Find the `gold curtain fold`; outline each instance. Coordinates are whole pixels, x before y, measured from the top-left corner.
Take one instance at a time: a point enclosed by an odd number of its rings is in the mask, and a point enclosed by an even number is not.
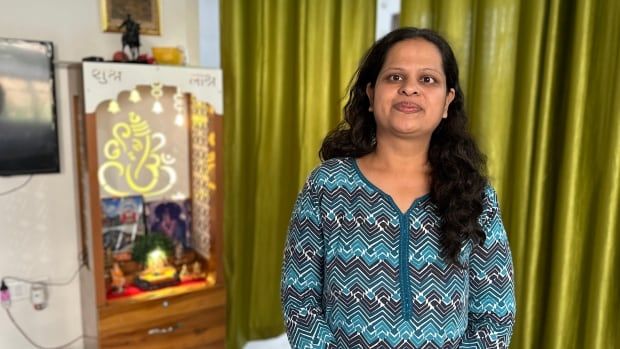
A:
[[[446,36],[452,44],[460,64],[461,78],[473,132],[488,157],[490,176],[500,195],[503,215],[509,235],[515,266],[517,304],[517,322],[511,348],[565,349],[570,348],[620,348],[620,237],[620,75],[620,1],[502,0],[459,1],[443,0],[402,0],[401,25],[433,28]]]
[[[247,340],[277,336],[284,331],[280,308],[279,285],[284,239],[294,200],[309,171],[319,163],[318,152],[323,136],[342,118],[341,108],[347,85],[361,56],[374,40],[375,1],[362,0],[273,0],[257,1],[227,0],[220,3],[224,84],[225,136],[225,267],[228,289],[228,329],[227,348],[241,348]]]

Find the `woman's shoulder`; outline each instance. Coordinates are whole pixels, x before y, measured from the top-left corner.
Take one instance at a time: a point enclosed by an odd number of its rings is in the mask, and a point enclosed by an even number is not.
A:
[[[494,223],[501,220],[501,216],[498,195],[495,188],[489,183],[485,186],[484,191],[482,205],[482,213],[479,219],[479,223],[484,230],[488,230]]]
[[[322,186],[329,183],[334,183],[337,178],[351,178],[355,170],[353,166],[353,159],[348,157],[340,157],[338,158],[332,158],[324,161],[313,169],[307,179],[308,184],[315,186]]]
[[[317,166],[313,169],[309,177],[311,178],[320,177],[330,177],[344,172],[348,172],[352,170],[352,158],[346,157],[340,157],[338,158],[333,158],[326,160],[322,162]]]
[[[483,213],[490,210],[495,211],[499,210],[499,206],[498,195],[493,185],[487,182],[483,191]]]

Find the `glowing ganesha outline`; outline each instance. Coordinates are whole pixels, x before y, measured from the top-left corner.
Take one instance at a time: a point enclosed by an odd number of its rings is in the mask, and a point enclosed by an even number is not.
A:
[[[108,193],[115,196],[125,196],[138,193],[146,197],[160,195],[171,189],[177,180],[177,173],[171,165],[175,163],[176,159],[170,155],[160,152],[166,144],[166,137],[160,132],[153,132],[147,122],[134,112],[128,112],[129,122],[119,122],[112,128],[112,138],[105,143],[103,150],[106,161],[101,164],[98,171],[98,177],[101,187]],[[116,188],[107,181],[108,176],[112,176],[116,173],[119,177],[123,177],[131,191]],[[160,181],[167,176],[167,182],[160,188]],[[124,153],[128,161],[124,163],[119,160]]]

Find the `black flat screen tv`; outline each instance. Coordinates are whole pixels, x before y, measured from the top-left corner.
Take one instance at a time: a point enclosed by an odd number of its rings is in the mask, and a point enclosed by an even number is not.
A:
[[[53,46],[52,42],[0,38],[0,176],[59,172],[59,151],[54,80]]]

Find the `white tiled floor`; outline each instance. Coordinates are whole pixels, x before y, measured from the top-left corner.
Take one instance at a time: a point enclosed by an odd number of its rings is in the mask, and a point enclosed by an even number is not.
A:
[[[252,341],[248,343],[244,346],[244,349],[291,349],[286,336],[287,335],[283,334],[278,337],[270,339],[257,341]]]

